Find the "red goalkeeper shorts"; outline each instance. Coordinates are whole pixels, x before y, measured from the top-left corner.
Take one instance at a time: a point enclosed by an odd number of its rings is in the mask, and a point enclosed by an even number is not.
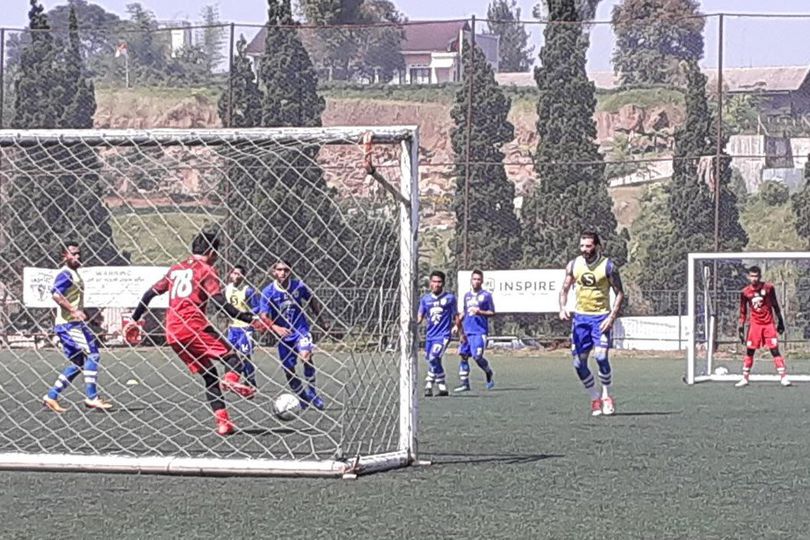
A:
[[[211,368],[213,360],[221,359],[233,353],[231,346],[211,327],[198,332],[180,336],[169,336],[168,341],[172,348],[193,374],[198,374]]]
[[[749,327],[746,344],[747,348],[757,350],[765,347],[769,349],[773,349],[778,347],[778,333],[773,325],[757,325],[753,324]]]

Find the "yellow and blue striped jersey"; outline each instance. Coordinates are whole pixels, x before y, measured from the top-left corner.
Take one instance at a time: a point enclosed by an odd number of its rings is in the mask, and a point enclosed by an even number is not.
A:
[[[67,299],[73,309],[83,310],[84,306],[84,284],[77,271],[65,266],[60,270],[55,279],[51,292],[60,294]],[[56,325],[68,323],[77,321],[69,311],[57,305],[55,321]]]
[[[229,282],[225,289],[225,296],[227,301],[237,309],[243,312],[255,312],[256,292],[254,288],[244,284],[238,287]],[[230,323],[230,327],[245,328],[250,327],[251,324],[233,318]]]
[[[609,313],[611,309],[610,291],[611,287],[610,279],[614,266],[613,262],[608,258],[602,257],[594,263],[589,266],[584,257],[580,256],[573,260],[572,272],[575,282],[575,291],[576,301],[575,312],[580,314],[593,315],[600,315]]]

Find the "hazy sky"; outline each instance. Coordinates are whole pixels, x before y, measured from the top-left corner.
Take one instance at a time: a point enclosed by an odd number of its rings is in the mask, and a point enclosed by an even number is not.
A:
[[[810,65],[810,0],[702,0],[702,10],[706,13],[770,13],[808,14],[807,18],[757,18],[725,17],[725,42],[724,63],[729,66]],[[155,12],[159,20],[198,20],[201,7],[210,3],[218,6],[221,19],[227,22],[261,23],[265,20],[266,0],[181,0],[173,1],[141,0],[141,4]],[[483,18],[486,14],[487,0],[394,0],[397,6],[412,20],[465,18],[473,14]],[[609,25],[596,25],[592,32],[592,44],[589,56],[589,69],[610,70],[610,56],[613,45],[613,37]],[[0,26],[20,28],[27,24],[28,0],[2,0],[3,8],[0,12]],[[717,65],[718,18],[710,18],[707,23],[704,65],[711,66]],[[124,16],[125,6],[133,0],[97,0],[95,3]],[[602,0],[597,15],[598,20],[609,20],[612,7],[620,0]],[[537,0],[518,0],[525,19],[531,19],[531,9]],[[531,25],[532,36],[538,52],[541,42],[541,25]],[[62,2],[44,0],[46,8]],[[253,30],[244,29],[249,38]]]

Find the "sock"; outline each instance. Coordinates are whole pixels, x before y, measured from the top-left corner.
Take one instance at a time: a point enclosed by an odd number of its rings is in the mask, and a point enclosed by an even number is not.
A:
[[[77,377],[81,370],[76,364],[69,364],[58,377],[55,383],[49,390],[47,395],[51,399],[57,399],[62,391]]]
[[[215,367],[210,367],[212,368],[201,373],[204,382],[206,399],[215,414],[221,410],[225,410],[226,405],[222,393],[219,382],[219,378]]]
[[[587,354],[577,355],[575,353],[573,365],[578,376],[586,390],[589,394],[592,400],[599,399],[600,395],[599,391],[596,387],[593,375],[587,365]]]
[[[459,364],[459,377],[461,385],[469,386],[469,380],[470,368],[469,361],[468,357],[462,357],[462,358]]]
[[[241,374],[244,372],[244,365],[242,359],[236,354],[231,354],[220,360],[225,364],[227,369],[236,373]]]
[[[247,359],[243,359],[242,372],[244,376],[248,383],[254,387],[257,387],[256,375],[256,371],[255,364],[251,361]]]
[[[743,364],[743,378],[747,380],[749,377],[754,361],[753,355],[748,355],[744,357]]]
[[[294,366],[289,368],[285,365],[284,373],[290,388],[296,395],[303,396],[303,385],[299,377],[297,377]]]
[[[445,383],[445,373],[440,358],[435,358],[430,360],[431,369],[433,376],[435,382],[440,385]]]
[[[784,377],[786,374],[786,367],[784,359],[782,356],[776,356],[772,359],[774,360],[774,364],[780,377]]]
[[[309,386],[313,391],[315,390],[316,374],[316,369],[314,365],[310,362],[304,362],[304,376]]]
[[[100,356],[97,354],[89,354],[85,360],[83,367],[83,374],[85,385],[85,392],[88,399],[95,399],[97,396],[97,376]]]
[[[596,359],[598,366],[599,374],[599,378],[602,385],[602,398],[609,398],[609,390],[612,383],[612,372],[608,357],[608,354],[606,350],[598,350],[596,354]]]
[[[482,356],[480,357],[474,357],[476,364],[485,372],[487,382],[491,381],[493,373],[491,368],[487,360]]]

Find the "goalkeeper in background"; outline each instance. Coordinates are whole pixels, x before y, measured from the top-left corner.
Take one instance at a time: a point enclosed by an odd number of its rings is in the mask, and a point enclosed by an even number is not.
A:
[[[66,410],[58,401],[61,392],[83,371],[86,397],[84,403],[87,408],[106,410],[112,408],[112,404],[98,397],[97,380],[100,358],[96,338],[86,323],[87,317],[84,311],[84,283],[77,270],[81,265],[81,250],[77,242],[68,242],[63,252],[64,265],[57,275],[51,290],[53,299],[57,305],[54,330],[61,343],[63,351],[70,363],[65,368],[43,399],[44,405],[52,411],[60,413]]]
[[[754,356],[757,350],[766,346],[770,351],[782,385],[787,386],[792,385],[786,374],[786,366],[778,345],[778,334],[782,334],[785,330],[784,320],[777,300],[774,284],[762,281],[762,273],[760,267],[752,266],[748,271],[749,284],[741,291],[740,302],[739,335],[742,344],[746,346],[746,350],[743,362],[743,377],[735,386],[742,387],[749,385],[750,372],[754,362]],[[745,331],[745,324],[750,312],[750,322],[747,337]],[[776,324],[774,327],[774,313],[776,317]]]
[[[255,388],[257,387],[255,366],[252,360],[254,349],[254,330],[253,325],[233,316],[229,324],[227,339],[233,347],[243,355],[243,374],[248,383]],[[247,312],[258,313],[259,304],[259,292],[245,281],[245,270],[243,266],[237,264],[230,272],[225,290],[225,297],[229,304],[240,312]]]

